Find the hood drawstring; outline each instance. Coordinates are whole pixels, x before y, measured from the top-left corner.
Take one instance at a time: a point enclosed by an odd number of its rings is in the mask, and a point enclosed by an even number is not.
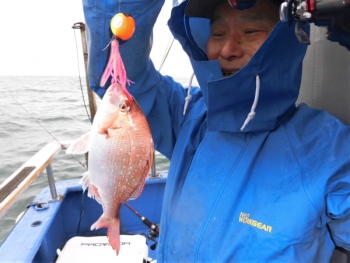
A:
[[[188,104],[191,99],[191,93],[192,83],[194,75],[194,73],[192,73],[192,75],[190,79],[188,88],[187,95],[185,99],[185,103],[183,113],[184,116],[186,113],[186,109],[187,111]]]
[[[258,102],[260,89],[260,78],[258,74],[256,76],[256,87],[254,100],[252,105],[251,110],[246,119],[240,130],[243,131],[246,126],[255,116],[255,110]],[[192,83],[194,75],[194,73],[193,73],[190,79],[186,99],[185,97],[185,102],[184,106],[183,115],[185,115],[187,110],[188,104],[191,99],[191,93]]]
[[[254,117],[256,113],[255,112],[255,111],[258,101],[260,89],[260,80],[259,75],[256,75],[256,87],[254,100],[253,104],[251,108],[251,110],[246,119],[244,123],[240,129],[242,132],[246,126]]]

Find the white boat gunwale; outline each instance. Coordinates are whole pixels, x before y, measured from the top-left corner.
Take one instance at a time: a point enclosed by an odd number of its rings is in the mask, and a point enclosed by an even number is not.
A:
[[[11,175],[0,185],[0,192],[8,187],[19,175],[25,168],[30,167],[34,167],[27,175],[27,176],[20,181],[18,185],[16,185],[13,190],[5,195],[7,195],[0,203],[0,219],[5,215],[12,206],[18,197],[32,184],[45,169],[47,169],[48,175],[49,184],[53,187],[52,183],[54,182],[52,173],[51,164],[55,157],[59,154],[61,150],[69,145],[69,142],[64,143],[60,144],[55,142],[48,143],[39,151],[33,156]],[[54,188],[52,191],[55,192]]]

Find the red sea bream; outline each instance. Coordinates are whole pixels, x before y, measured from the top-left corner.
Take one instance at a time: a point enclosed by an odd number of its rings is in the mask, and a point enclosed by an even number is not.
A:
[[[118,83],[113,83],[108,89],[105,94],[96,115],[90,132],[84,135],[77,140],[67,149],[67,153],[75,154],[80,153],[89,152],[89,169],[84,175],[82,182],[84,189],[88,187],[88,195],[96,199],[103,206],[103,213],[99,219],[91,226],[91,230],[102,228],[108,228],[107,235],[111,245],[119,254],[120,242],[120,223],[118,214],[121,205],[128,200],[133,199],[139,196],[144,186],[145,180],[149,173],[153,159],[153,142],[150,129],[145,116],[139,106],[134,99],[123,86]]]

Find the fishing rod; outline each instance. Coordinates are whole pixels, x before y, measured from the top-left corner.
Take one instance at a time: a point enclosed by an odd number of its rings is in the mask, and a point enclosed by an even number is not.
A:
[[[150,232],[148,236],[146,237],[155,242],[150,248],[153,250],[155,249],[158,242],[154,239],[158,237],[159,237],[159,233],[160,229],[159,230],[159,225],[153,223],[147,218],[138,213],[138,212],[127,203],[125,201],[124,205],[130,209],[133,213],[139,217],[146,226],[150,228]]]
[[[127,203],[124,203],[125,207],[126,206],[135,214],[141,219],[143,223],[151,229],[152,233],[152,237],[158,237],[159,235],[159,226],[153,223],[148,219],[140,214],[133,208]]]

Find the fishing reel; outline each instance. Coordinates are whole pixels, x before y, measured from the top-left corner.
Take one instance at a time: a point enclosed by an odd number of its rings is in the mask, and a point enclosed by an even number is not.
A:
[[[334,42],[339,42],[339,44],[347,47],[350,52],[350,0],[287,0],[280,5],[280,19],[283,21],[287,21],[290,25],[294,22],[296,22],[296,35],[301,43],[310,44],[309,38],[302,28],[307,23],[314,23],[316,26],[327,27],[328,30],[327,35],[327,39]],[[228,0],[229,4],[234,8],[241,10],[248,9],[254,6],[259,0]],[[267,0],[273,3],[279,5],[282,1],[274,0]]]
[[[296,35],[301,43],[310,44],[308,37],[302,29],[303,25],[307,23],[314,23],[316,26],[327,27],[328,30],[327,35],[327,39],[334,42],[339,42],[339,44],[345,46],[350,50],[350,0],[289,0],[286,2],[282,3],[280,7],[280,19],[283,21],[287,21],[291,25],[295,20],[297,24],[296,29]]]
[[[150,227],[150,230],[148,234],[142,233],[142,235],[143,235],[150,240],[154,242],[150,247],[152,250],[155,250],[158,243],[158,241],[156,240],[159,236],[159,231],[160,225],[158,224],[154,225],[153,223],[154,227],[152,230],[152,227],[148,226]]]

